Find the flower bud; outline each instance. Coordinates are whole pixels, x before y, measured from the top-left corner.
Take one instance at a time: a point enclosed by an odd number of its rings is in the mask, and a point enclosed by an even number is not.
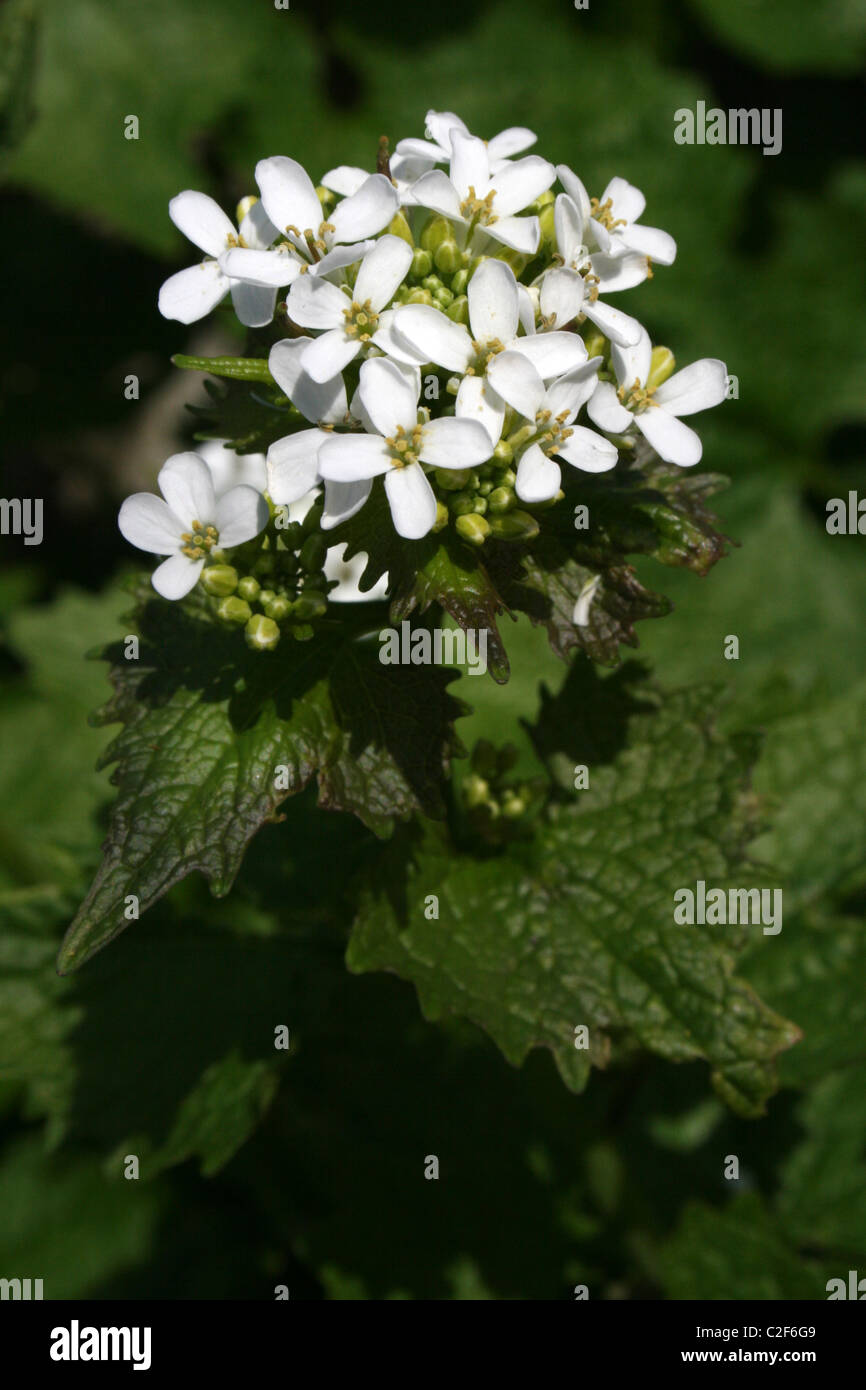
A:
[[[547,205],[541,209],[539,216],[539,221],[541,240],[548,243],[554,243],[556,238],[555,223],[555,213],[553,205]]]
[[[448,498],[447,504],[452,514],[458,517],[473,512],[475,499],[474,494],[467,491],[461,491]]]
[[[469,321],[469,312],[468,299],[466,295],[460,295],[450,304],[446,310],[446,314],[452,321],[468,325]]]
[[[462,786],[463,793],[467,807],[472,808],[484,804],[489,798],[490,790],[488,781],[476,773],[470,773],[464,779]]]
[[[432,256],[429,251],[421,248],[417,248],[413,255],[409,273],[413,278],[421,279],[431,273],[433,262]]]
[[[494,489],[493,483],[488,477],[484,477],[482,481],[479,483],[478,490],[482,497],[488,497]],[[483,470],[478,471],[483,472]]]
[[[437,469],[434,476],[437,483],[443,490],[457,492],[464,489],[471,475],[471,469]]]
[[[246,623],[251,618],[251,610],[248,602],[236,597],[227,597],[222,600],[217,610],[217,615],[221,621],[238,625]]]
[[[479,493],[475,497],[473,509],[477,515],[483,515],[486,513],[488,506],[487,498]]]
[[[253,207],[259,200],[258,196],[254,195],[248,195],[239,201],[236,207],[235,219],[238,225],[240,225]]]
[[[432,305],[433,301],[432,293],[428,290],[418,287],[411,290],[407,296],[405,302],[409,304],[421,304]]]
[[[652,390],[658,387],[672,375],[675,369],[675,357],[669,348],[662,346],[657,346],[652,348],[650,369],[646,383],[647,389]]]
[[[526,802],[512,790],[508,790],[503,797],[501,805],[502,812],[505,817],[509,819],[515,819],[522,815],[526,809]]]
[[[493,458],[498,462],[502,464],[510,464],[513,459],[513,450],[506,440],[500,439],[493,451]]]
[[[430,273],[421,282],[422,288],[429,290],[433,295],[438,290],[444,288],[444,283],[437,275]]]
[[[324,563],[328,547],[326,539],[321,532],[317,531],[308,536],[301,549],[298,557],[301,568],[307,573],[311,574],[320,571]]]
[[[252,576],[246,576],[239,580],[237,587],[237,593],[239,597],[251,603],[256,601],[260,597],[261,590],[259,582]]]
[[[323,594],[312,591],[302,593],[293,603],[293,615],[299,619],[306,620],[322,617],[327,610],[327,599]]]
[[[225,597],[234,593],[238,584],[238,578],[237,569],[228,565],[216,564],[205,567],[201,575],[201,584],[209,594],[219,597]]]
[[[537,520],[529,514],[519,509],[510,511],[504,515],[495,515],[490,518],[489,529],[496,540],[508,541],[528,541],[538,535],[540,529]]]
[[[481,547],[492,529],[484,516],[472,513],[458,516],[455,525],[457,531],[464,540],[477,547]]]
[[[261,614],[256,614],[250,618],[245,628],[245,637],[247,644],[252,650],[261,651],[273,650],[277,645],[280,639],[280,630],[276,622],[270,618]]]
[[[277,594],[270,602],[265,605],[265,612],[267,617],[278,623],[286,618],[292,612],[294,607],[293,603],[283,596]]]
[[[421,247],[429,252],[434,253],[441,243],[447,240],[453,240],[453,231],[451,225],[447,219],[440,215],[434,215],[427,222],[421,232],[420,241]]]
[[[603,356],[607,347],[607,340],[603,334],[591,326],[584,339],[588,358],[592,358],[598,356]]]
[[[453,292],[443,285],[440,289],[434,292],[433,296],[435,304],[446,311],[454,299]]]
[[[499,485],[508,488],[514,488],[516,484],[516,473],[514,469],[508,468],[499,476]]]
[[[490,492],[487,498],[488,506],[488,512],[495,514],[503,514],[509,511],[514,507],[516,498],[512,487],[499,486]]]
[[[439,271],[445,274],[452,274],[462,266],[462,255],[456,242],[452,237],[441,241],[434,251],[434,264]]]
[[[397,212],[388,226],[387,232],[402,239],[407,242],[410,246],[414,247],[414,241],[410,227],[406,218],[402,211]]]
[[[540,195],[536,200],[536,205],[540,211],[546,206],[555,204],[555,195],[552,190],[548,189]]]
[[[447,508],[441,501],[437,500],[436,507],[436,518],[432,527],[432,532],[436,533],[442,530],[448,524],[449,518],[449,513]]]
[[[518,279],[532,258],[511,248],[503,248],[497,254],[495,258],[506,262],[511,268]]]
[[[461,268],[456,271],[451,280],[451,290],[456,296],[464,293],[469,281],[469,271],[465,268]]]
[[[315,191],[324,212],[326,213],[332,209],[336,201],[337,195],[331,190],[322,185],[318,185]]]
[[[260,591],[258,598],[260,603],[265,606],[275,598],[276,594],[274,590],[262,588]]]

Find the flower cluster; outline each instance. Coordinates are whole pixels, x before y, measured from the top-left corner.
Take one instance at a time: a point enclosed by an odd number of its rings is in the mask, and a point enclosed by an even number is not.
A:
[[[655,346],[638,320],[611,304],[610,297],[653,277],[653,265],[671,265],[677,246],[667,232],[643,225],[644,196],[623,178],[614,178],[596,199],[570,168],[524,152],[536,142],[532,131],[513,127],[484,142],[453,114],[429,111],[425,139],[400,140],[389,160],[382,150],[377,173],[343,165],[326,172],[317,188],[299,162],[284,156],[265,158],[255,167],[259,196],[241,202],[237,226],[204,194],[186,190],[169,203],[172,220],[207,258],[164,283],[158,304],[163,315],[188,324],[206,315],[229,293],[237,316],[250,329],[269,332],[268,369],[292,418],[292,430],[271,444],[265,465],[226,486],[214,459],[185,453],[168,461],[158,478],[164,500],[141,493],[123,504],[120,528],[133,545],[168,557],[154,574],[154,585],[165,598],[182,598],[197,582],[217,594],[213,565],[228,571],[226,552],[268,531],[262,548],[291,555],[286,574],[304,571],[288,538],[273,535],[274,515],[302,504],[325,533],[361,510],[381,474],[396,533],[409,542],[450,526],[469,544],[533,538],[539,523],[534,513],[561,498],[562,465],[592,474],[612,470],[640,433],[664,461],[686,467],[701,459],[700,437],[680,418],[722,402],[727,370],[718,359],[704,359],[676,372],[670,350]],[[278,626],[285,604],[311,608],[291,586],[259,614],[245,615],[250,599],[225,591],[237,615],[261,633],[261,617]],[[336,593],[337,579],[325,577],[317,594]],[[317,544],[318,576],[328,548]]]

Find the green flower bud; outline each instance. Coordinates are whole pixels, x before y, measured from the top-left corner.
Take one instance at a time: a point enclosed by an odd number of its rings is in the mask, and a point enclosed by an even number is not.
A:
[[[303,570],[307,573],[314,573],[321,570],[324,563],[328,547],[327,542],[323,534],[317,531],[307,537],[299,553],[299,562]]]
[[[516,473],[514,469],[509,468],[499,475],[499,485],[506,488],[514,488],[516,484]]]
[[[650,369],[646,383],[647,389],[651,390],[658,387],[672,375],[675,369],[675,357],[669,348],[662,346],[657,346],[652,348]]]
[[[486,513],[488,506],[487,498],[479,493],[475,496],[473,511],[478,515],[483,515]]]
[[[509,819],[515,819],[524,814],[526,807],[526,802],[518,795],[514,791],[508,790],[504,796],[501,805],[502,812],[505,817]]]
[[[262,588],[260,591],[258,598],[261,605],[265,606],[275,598],[276,594],[274,590]]]
[[[555,225],[555,218],[554,207],[551,205],[546,205],[541,211],[539,215],[539,222],[541,238],[542,242],[554,243],[556,238]]]
[[[441,242],[434,251],[434,263],[438,271],[449,275],[461,268],[462,260],[462,255],[456,242],[452,237]]]
[[[447,501],[448,508],[454,516],[459,517],[474,511],[475,495],[466,491],[461,491],[449,497]]]
[[[446,310],[446,314],[452,321],[468,325],[469,321],[468,300],[466,295],[460,295],[450,304]]]
[[[498,462],[502,464],[510,464],[514,458],[513,450],[506,440],[500,439],[493,451],[493,458]]]
[[[539,525],[536,519],[522,510],[511,510],[507,514],[492,516],[489,523],[489,529],[495,539],[507,541],[529,541],[539,534]]]
[[[529,263],[531,257],[517,251],[512,248],[502,248],[494,258],[505,261],[513,270],[516,278],[519,278],[523,271]]]
[[[322,617],[327,610],[327,599],[323,594],[316,592],[305,592],[293,603],[293,615],[299,619],[306,620]]]
[[[268,618],[278,623],[286,618],[293,611],[294,605],[285,596],[277,595],[270,602],[265,605],[265,613]]]
[[[438,290],[444,288],[444,283],[436,274],[428,274],[421,282],[423,288],[428,289],[433,295]]]
[[[433,297],[429,290],[418,287],[411,290],[406,298],[406,303],[412,304],[416,303],[432,305],[433,301]]]
[[[414,278],[421,279],[429,274],[432,269],[433,261],[430,252],[421,248],[417,248],[414,253],[409,272]]]
[[[463,294],[468,284],[469,278],[469,271],[465,268],[461,268],[456,271],[451,280],[451,290],[456,295]]]
[[[483,545],[491,530],[490,525],[483,516],[475,514],[459,515],[454,526],[462,538],[474,546],[479,547]]]
[[[251,618],[251,610],[249,604],[245,601],[236,597],[227,597],[222,600],[217,610],[217,615],[221,621],[232,624],[244,624]]]
[[[454,299],[453,291],[442,285],[442,288],[434,292],[434,303],[444,309],[448,308]]]
[[[453,240],[453,228],[447,219],[440,215],[433,215],[427,222],[422,230],[420,240],[421,247],[429,252],[434,253],[441,243],[447,240]]]
[[[460,491],[465,488],[471,475],[471,469],[437,469],[434,475],[437,483],[444,491]]]
[[[599,356],[603,356],[607,347],[607,339],[595,327],[590,327],[584,339],[588,358]]]
[[[414,240],[407,220],[404,214],[400,211],[394,216],[387,229],[387,232],[402,239],[407,242],[410,246],[414,247]]]
[[[217,564],[206,566],[201,575],[201,584],[209,594],[220,597],[228,596],[234,593],[238,584],[238,578],[237,569],[228,565]]]
[[[261,591],[259,582],[252,576],[245,576],[238,582],[237,591],[238,596],[250,603],[254,602],[259,598]]]
[[[236,207],[235,219],[238,225],[242,222],[252,208],[259,200],[258,196],[252,195],[248,195],[240,200]]]
[[[260,614],[256,614],[250,618],[245,628],[245,638],[248,646],[254,651],[270,651],[276,647],[280,639],[280,630],[276,622],[269,617]]]
[[[326,210],[334,204],[336,200],[336,194],[322,185],[318,185],[315,190],[323,209]]]
[[[489,477],[485,477],[479,484],[478,491],[484,497],[488,497],[495,487]],[[479,471],[483,473],[483,469]]]
[[[538,197],[536,201],[536,205],[540,210],[546,206],[555,204],[555,195],[552,190],[547,190]]]
[[[499,486],[490,492],[487,499],[489,512],[495,514],[503,514],[512,509],[515,504],[516,498],[512,487]]]
[[[488,800],[490,792],[489,784],[487,780],[475,773],[471,773],[463,780],[463,793],[467,807],[472,808],[483,804]]]
[[[307,641],[312,639],[315,635],[315,630],[309,623],[295,625],[290,631],[296,641]]]
[[[431,529],[435,533],[439,532],[448,524],[449,518],[449,513],[447,508],[441,501],[437,500],[436,509],[436,518]]]

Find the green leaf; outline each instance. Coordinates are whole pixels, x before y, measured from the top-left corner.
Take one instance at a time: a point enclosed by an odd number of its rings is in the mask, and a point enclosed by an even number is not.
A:
[[[207,372],[214,376],[245,381],[256,381],[272,385],[276,384],[269,370],[267,359],[248,357],[198,357],[178,353],[172,356],[172,363],[179,368]]]
[[[101,760],[119,764],[113,778],[118,787],[101,868],[64,942],[58,966],[63,973],[79,965],[128,924],[126,897],[135,895],[141,912],[192,871],[204,872],[219,897],[229,891],[250,838],[264,823],[276,819],[280,803],[318,777],[319,806],[351,811],[380,836],[390,833],[394,820],[420,810],[431,816],[442,815],[441,783],[456,745],[451,723],[463,708],[445,690],[454,673],[437,668],[382,666],[375,644],[327,634],[304,644],[284,641],[275,653],[250,653],[240,635],[199,619],[193,603],[182,606],[149,599],[142,609],[140,659],[126,660],[121,645],[110,649],[115,696],[100,714],[102,723],[121,721],[124,726]],[[284,767],[286,787],[275,786],[276,768]]]
[[[742,944],[729,929],[686,928],[673,922],[673,893],[702,879],[722,887],[745,868],[743,851],[753,831],[745,784],[755,751],[753,741],[725,741],[714,730],[718,699],[710,690],[648,697],[657,708],[631,716],[613,764],[590,767],[590,788],[569,804],[553,806],[533,841],[510,845],[507,855],[478,860],[457,847],[443,830],[429,829],[411,849],[396,839],[384,853],[381,871],[364,889],[346,960],[353,971],[389,969],[414,982],[426,1018],[461,1014],[488,1030],[508,1060],[517,1066],[534,1046],[549,1047],[567,1084],[578,1090],[586,1084],[591,1064],[605,1065],[614,1039],[626,1033],[669,1060],[707,1059],[721,1097],[744,1114],[760,1113],[774,1087],[773,1058],[796,1040],[797,1030],[766,1008],[733,972],[733,947]],[[589,1050],[577,1049],[574,1029],[589,1027]],[[430,894],[438,897],[438,919],[426,915]],[[594,696],[604,702],[606,682],[598,682]]]

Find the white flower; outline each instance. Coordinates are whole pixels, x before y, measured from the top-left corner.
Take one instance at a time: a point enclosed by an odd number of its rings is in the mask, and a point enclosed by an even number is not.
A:
[[[419,379],[385,358],[371,359],[362,364],[358,397],[366,433],[341,434],[328,439],[319,450],[319,466],[323,478],[339,482],[366,483],[368,492],[374,475],[384,474],[386,491],[396,531],[406,539],[417,539],[427,534],[436,520],[436,500],[422,465],[458,469],[479,465],[489,458],[493,448],[485,428],[477,422],[450,417],[418,421]]]
[[[123,502],[118,519],[119,528],[124,537],[139,549],[168,557],[152,575],[153,587],[165,598],[175,600],[184,597],[194,586],[210,553],[231,548],[251,539],[263,529],[268,520],[268,506],[261,493],[246,485],[234,487],[220,498],[216,497],[212,474],[206,462],[195,453],[183,453],[170,457],[160,471],[157,482],[165,500],[148,493],[137,493]]]
[[[604,431],[621,434],[634,423],[663,460],[683,467],[695,465],[702,457],[702,443],[696,432],[682,423],[678,417],[706,409],[721,403],[726,395],[726,365],[718,359],[702,359],[677,372],[657,388],[647,390],[646,385],[650,370],[652,349],[648,335],[644,332],[636,346],[624,349],[612,345],[611,358],[620,386],[618,392],[610,382],[599,382],[587,408],[590,418]]]
[[[499,169],[492,169],[487,148],[483,141],[457,130],[451,130],[452,152],[448,175],[436,169],[421,176],[414,187],[413,194],[416,203],[437,212],[472,231],[478,228],[506,246],[526,254],[534,254],[539,246],[540,232],[538,218],[516,216],[550,187],[555,177],[555,166],[537,156],[528,156],[512,162],[505,161]]]
[[[199,443],[196,452],[207,464],[210,470],[217,499],[238,485],[248,485],[263,493],[267,490],[268,482],[265,454],[240,454],[218,439]]]
[[[287,309],[291,319],[302,327],[322,331],[322,336],[309,344],[304,356],[303,369],[315,382],[324,383],[338,375],[374,337],[378,327],[378,315],[389,303],[405,276],[412,261],[413,251],[406,241],[393,235],[386,235],[377,240],[361,261],[353,291],[349,295],[341,288],[320,277],[303,276],[292,285],[287,302]]]
[[[634,251],[663,265],[672,265],[676,256],[676,242],[670,235],[660,229],[639,225],[638,220],[645,209],[645,198],[641,191],[621,177],[611,179],[600,199],[590,199],[582,182],[567,165],[558,165],[557,172],[561,183],[576,204],[588,233],[600,251],[615,257]]]
[[[429,110],[426,115],[426,140],[410,138],[399,141],[395,148],[395,155],[402,159],[411,159],[431,165],[450,161],[452,152],[451,141],[452,132],[458,131],[465,135],[471,135],[465,124],[455,113]],[[510,127],[485,142],[492,171],[498,171],[508,159],[532,146],[537,138],[534,132],[522,127]],[[394,159],[390,165],[394,173]]]
[[[399,154],[395,151],[389,158],[391,181],[396,189],[401,206],[413,203],[412,190],[418,177],[431,169],[436,161],[427,156],[421,157],[409,154]],[[342,165],[328,171],[322,178],[322,185],[343,198],[356,194],[370,176],[369,172],[359,167]]]
[[[263,251],[277,237],[277,230],[270,222],[259,200],[253,202],[237,229],[215,201],[203,193],[187,189],[169,202],[169,214],[176,226],[210,258],[170,277],[161,287],[158,304],[164,317],[186,323],[196,322],[210,312],[230,290],[236,314],[244,326],[259,327],[270,323],[274,313],[275,291],[246,283],[227,272],[221,260],[227,249],[243,245],[250,248],[249,255],[268,255],[277,254]]]
[[[604,472],[616,466],[618,452],[612,444],[594,431],[572,424],[580,409],[592,397],[601,358],[593,358],[558,379],[547,388],[535,367],[522,355],[510,350],[494,358],[488,370],[493,386],[501,397],[536,428],[519,458],[515,487],[518,497],[527,502],[539,502],[555,497],[560,487],[561,471],[553,456],[558,456],[581,471]]]
[[[499,441],[506,406],[484,378],[488,363],[502,350],[515,350],[531,361],[544,381],[559,376],[587,360],[583,340],[574,332],[546,332],[518,337],[520,301],[519,290],[513,271],[506,263],[491,258],[478,267],[467,288],[470,329],[449,319],[440,309],[425,305],[404,305],[395,310],[392,327],[399,340],[408,344],[424,363],[431,362],[464,375],[457,396],[457,414],[462,418],[478,418],[485,426],[494,445]]]
[[[647,278],[648,268],[645,257],[634,255],[618,257],[590,255],[584,241],[586,228],[578,207],[567,194],[559,194],[555,200],[554,219],[558,251],[563,264],[546,272],[540,282],[540,304],[542,316],[553,315],[555,323],[566,324],[582,312],[612,341],[627,346],[638,341],[642,328],[636,319],[602,302],[598,294],[630,288]]]

